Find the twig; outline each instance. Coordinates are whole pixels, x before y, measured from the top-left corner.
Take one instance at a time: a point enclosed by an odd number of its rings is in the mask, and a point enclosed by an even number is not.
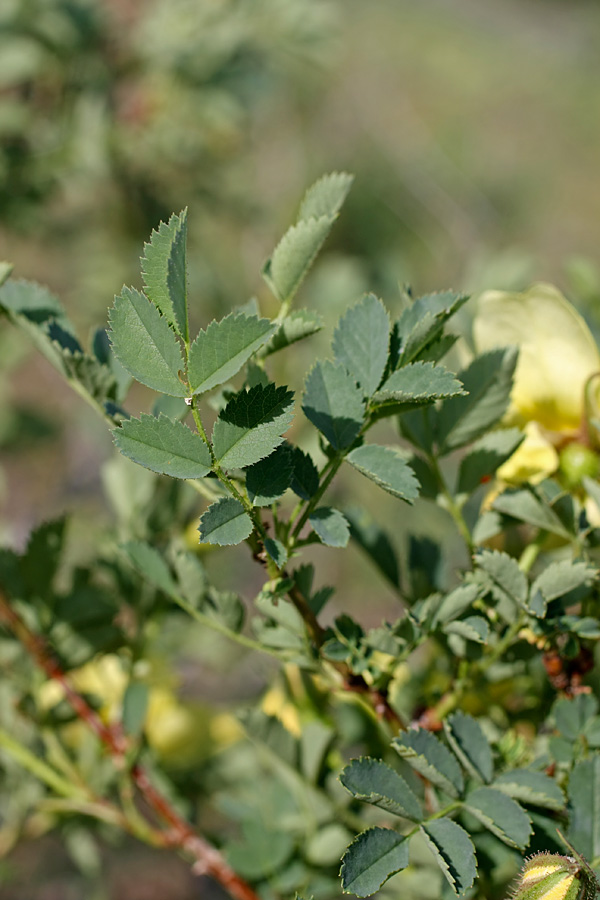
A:
[[[178,849],[191,858],[194,874],[211,876],[236,900],[260,900],[252,887],[234,872],[217,849],[196,833],[190,824],[177,813],[166,798],[155,788],[147,772],[138,762],[129,769],[129,774],[148,807],[157,818],[169,826],[169,832],[162,832],[164,844]],[[129,747],[129,742],[120,725],[107,726],[84,698],[74,690],[67,676],[54,657],[43,638],[33,633],[9,602],[5,594],[0,589],[0,618],[11,630],[35,662],[49,678],[60,684],[68,701],[76,713],[97,736],[111,756],[117,768],[123,771],[127,766],[126,754]]]

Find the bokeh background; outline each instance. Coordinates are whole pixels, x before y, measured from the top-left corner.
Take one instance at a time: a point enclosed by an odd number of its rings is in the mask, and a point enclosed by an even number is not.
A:
[[[314,353],[325,348],[338,313],[369,287],[397,308],[407,284],[416,294],[450,287],[476,294],[484,288],[522,288],[534,280],[551,280],[574,300],[597,332],[600,295],[600,3],[578,0],[301,0],[0,0],[0,257],[14,263],[16,276],[44,282],[61,298],[82,335],[106,321],[106,310],[124,282],[139,285],[139,257],[143,243],[160,220],[188,205],[190,223],[189,276],[199,326],[255,296],[271,311],[259,267],[294,214],[304,188],[323,172],[344,169],[357,175],[350,197],[321,258],[303,288],[303,302],[320,310],[327,324],[323,337],[295,357],[298,369],[281,373],[297,389]],[[84,557],[96,523],[110,520],[111,512],[102,492],[101,467],[112,455],[110,435],[21,336],[3,325],[0,332],[0,532],[3,542],[20,548],[39,521],[76,508],[79,523],[72,552]],[[87,895],[53,844],[42,853],[20,846],[5,870],[7,900],[69,900]],[[172,860],[146,883],[144,850],[111,857],[104,897],[177,899],[197,896],[186,871]],[[350,604],[368,598],[368,615],[376,622],[398,600],[359,560],[352,567],[314,551]],[[425,528],[438,527],[429,510],[415,509]]]

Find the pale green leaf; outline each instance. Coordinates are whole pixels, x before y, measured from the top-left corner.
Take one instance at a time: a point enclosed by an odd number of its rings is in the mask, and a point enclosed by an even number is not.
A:
[[[269,506],[282,495],[290,486],[292,481],[293,465],[291,448],[283,444],[267,457],[247,468],[246,473],[246,487],[250,501],[255,506]]]
[[[121,453],[136,463],[161,474],[165,474],[175,478],[192,479],[204,477],[211,470],[211,458],[209,449],[200,436],[192,431],[181,422],[172,420],[161,414],[158,418],[142,413],[139,419],[133,418],[124,421],[114,432],[114,441]]]
[[[243,823],[243,839],[236,841],[232,841],[227,847],[227,858],[232,867],[241,877],[252,880],[266,879],[270,878],[284,865],[291,855],[294,849],[294,840],[292,835],[284,830],[271,828],[264,825],[255,816]]]
[[[506,604],[523,607],[526,603],[528,592],[528,582],[526,576],[519,566],[516,560],[503,551],[493,551],[485,550],[478,553],[475,557],[475,563],[480,573],[485,573],[481,582],[499,604]]]
[[[531,586],[528,608],[537,616],[544,616],[549,603],[559,598],[581,589],[590,587],[598,575],[598,571],[582,562],[573,562],[569,560],[561,560],[550,564],[536,579]]]
[[[189,381],[193,394],[203,393],[224,383],[235,375],[254,352],[269,340],[278,327],[269,320],[239,313],[231,313],[219,322],[213,321],[205,331],[201,330],[190,348],[188,367]]]
[[[455,822],[445,817],[441,817],[421,826],[421,831],[434,857],[442,872],[456,894],[460,896],[466,892],[472,885],[477,874],[475,850],[472,842],[466,831]]]
[[[555,780],[544,773],[525,769],[514,769],[500,775],[493,783],[494,788],[521,802],[558,811],[563,809],[565,805],[565,798],[561,789]]]
[[[562,736],[574,742],[584,732],[586,724],[598,711],[598,702],[595,696],[588,694],[579,694],[571,698],[562,698],[556,701],[552,710],[556,726]]]
[[[457,375],[468,395],[455,397],[445,401],[439,413],[438,422],[438,440],[441,453],[446,453],[463,446],[478,438],[501,419],[508,408],[518,353],[517,348],[505,348],[488,352],[476,357],[466,369]]]
[[[524,438],[523,432],[516,428],[510,429],[501,429],[485,435],[474,444],[469,452],[461,461],[458,480],[458,493],[473,491],[488,479],[495,474],[496,470],[512,455],[522,442]]]
[[[283,302],[292,299],[311,266],[327,236],[335,220],[335,216],[324,215],[317,218],[302,219],[295,225],[290,227],[274,250],[272,255],[263,268],[263,276],[279,300]]]
[[[218,463],[226,469],[241,468],[249,466],[270,455],[274,449],[282,443],[282,436],[289,426],[293,417],[293,393],[282,386],[278,387],[270,383],[265,387],[258,385],[247,391],[241,391],[231,398],[215,423],[212,436],[214,453]]]
[[[200,520],[199,530],[200,534],[200,542],[221,545],[237,544],[246,539],[252,531],[252,521],[239,501],[232,497],[224,497],[211,504],[202,516]]]
[[[348,848],[342,860],[342,865],[340,873],[344,892],[360,897],[367,897],[374,893],[394,874],[407,867],[409,860],[408,842],[405,837],[391,830],[376,827],[361,833]]]
[[[393,448],[370,444],[366,444],[351,450],[346,459],[354,468],[392,495],[411,503],[419,494],[419,483],[403,455]]]
[[[168,223],[161,222],[158,229],[153,231],[149,243],[144,244],[144,254],[141,260],[145,294],[156,305],[168,322],[184,340],[188,339],[186,264],[187,210],[183,210],[178,216],[173,214]]]
[[[175,396],[186,397],[187,389],[177,375],[184,370],[184,363],[179,342],[165,319],[144,295],[132,288],[123,287],[120,295],[116,297],[109,316],[111,330],[109,335],[115,355],[128,372],[138,381],[157,391]]]
[[[363,757],[352,761],[341,773],[339,779],[346,789],[356,798],[386,810],[396,815],[415,821],[422,821],[423,811],[419,799],[403,778],[389,766],[381,760]]]
[[[313,529],[325,545],[333,547],[345,547],[349,540],[350,534],[349,523],[340,511],[330,507],[319,507],[313,511],[309,517],[309,521]]]
[[[475,601],[479,597],[480,591],[477,584],[469,583],[460,585],[448,594],[442,598],[432,618],[431,625],[432,629],[437,627],[441,624],[445,624],[453,621],[463,614]]]
[[[399,320],[395,323],[392,344],[396,344],[392,357],[392,369],[407,365],[416,359],[441,337],[445,323],[467,300],[469,296],[447,291],[422,296],[412,301],[403,312]]]
[[[470,793],[465,800],[465,808],[489,830],[505,843],[522,850],[526,847],[529,842],[532,831],[530,818],[520,805],[514,800],[502,792],[488,787],[481,787]]]
[[[474,615],[461,619],[457,619],[444,625],[442,629],[447,635],[457,635],[467,640],[483,644],[487,643],[489,635],[489,621],[481,616]]]
[[[324,215],[335,216],[341,208],[353,182],[354,176],[344,172],[334,172],[325,175],[318,179],[306,192],[301,205],[298,217],[301,220],[312,218],[317,218]]]
[[[507,489],[494,500],[493,505],[494,510],[501,513],[559,535],[566,538],[570,537],[569,533],[559,518],[553,510],[538,494],[532,486],[517,489]]]
[[[453,374],[442,366],[437,366],[430,362],[414,362],[392,373],[373,397],[372,402],[380,413],[391,414],[408,411],[431,404],[438,400],[464,394],[463,387]]]
[[[350,446],[357,436],[362,426],[364,414],[364,404],[361,394],[354,381],[343,366],[327,361],[317,363],[307,375],[302,408],[308,419],[322,432],[336,451]]]
[[[463,765],[473,776],[484,782],[490,782],[493,774],[493,760],[491,748],[477,720],[459,710],[448,717],[444,722],[444,729],[448,742]]]
[[[332,344],[336,361],[344,366],[361,388],[364,396],[369,397],[377,390],[384,373],[388,357],[390,323],[388,314],[382,302],[374,294],[367,294],[362,300],[348,310],[340,320],[335,331]]]
[[[393,748],[418,772],[433,784],[452,796],[456,797],[462,793],[464,786],[462,772],[455,757],[446,746],[439,741],[432,733],[424,729],[411,729],[396,737],[392,742]]]

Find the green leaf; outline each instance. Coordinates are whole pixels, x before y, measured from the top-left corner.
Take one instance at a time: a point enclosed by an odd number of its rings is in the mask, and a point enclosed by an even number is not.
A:
[[[266,538],[264,543],[265,549],[270,558],[275,562],[279,569],[282,569],[286,564],[288,557],[287,551],[281,542],[272,538]]]
[[[150,241],[144,245],[144,254],[141,260],[145,294],[156,305],[168,322],[184,340],[188,340],[186,265],[187,208],[178,215],[173,214],[168,223],[161,222],[157,231],[153,230]]]
[[[335,216],[323,215],[316,218],[302,219],[288,230],[274,250],[272,255],[263,268],[263,276],[276,297],[283,303],[292,299],[311,266],[327,236],[335,220]]]
[[[477,874],[475,850],[467,832],[455,822],[445,817],[441,817],[421,826],[421,831],[440,869],[456,894],[460,896],[466,892],[472,885]]]
[[[217,461],[223,468],[230,469],[247,467],[270,455],[274,449],[282,443],[282,436],[293,420],[293,393],[282,386],[278,387],[270,383],[265,386],[258,385],[248,390],[241,391],[231,398],[215,423],[212,436],[214,453]]]
[[[433,630],[441,624],[445,624],[453,621],[463,614],[475,601],[479,597],[480,591],[478,585],[471,583],[467,583],[458,586],[458,587],[441,599],[440,603],[432,618],[431,627]]]
[[[586,723],[598,712],[598,702],[593,695],[579,694],[572,698],[563,698],[555,702],[552,710],[557,728],[562,736],[573,742],[584,732]]]
[[[596,753],[589,759],[582,760],[575,765],[570,775],[568,792],[571,815],[567,836],[571,842],[585,858],[591,860],[596,858],[600,853],[600,756]]]
[[[115,298],[115,303],[109,314],[110,330],[109,336],[115,355],[128,372],[138,381],[157,391],[175,396],[186,397],[187,387],[179,380],[178,373],[185,369],[179,342],[165,319],[144,295],[132,288],[123,287],[120,295]]]
[[[188,367],[189,384],[194,395],[205,392],[224,383],[235,376],[250,356],[271,338],[278,326],[267,319],[250,316],[238,312],[230,314],[218,322],[212,321],[205,331],[201,330],[190,348]]]
[[[177,594],[177,587],[168,566],[158,550],[147,543],[140,541],[131,541],[122,545],[122,549],[134,567],[144,579],[158,589],[170,596]]]
[[[270,455],[251,466],[246,471],[246,487],[249,499],[254,506],[268,506],[283,495],[290,486],[292,481],[293,466],[291,449],[285,445],[281,445]]]
[[[514,606],[524,607],[528,593],[528,584],[527,577],[518,565],[517,561],[504,552],[484,550],[476,554],[474,562],[478,568],[478,575],[484,572],[483,584],[490,592],[498,604],[503,605],[514,617]]]
[[[419,799],[403,778],[383,761],[366,757],[351,761],[341,773],[339,779],[346,789],[356,798],[386,810],[396,815],[415,821],[422,821],[423,811]]]
[[[232,497],[226,497],[218,500],[209,506],[201,518],[199,528],[201,542],[222,545],[236,544],[246,539],[252,531],[252,521],[239,501]]]
[[[488,352],[475,358],[466,370],[459,373],[458,377],[463,384],[467,395],[451,398],[444,402],[439,413],[438,424],[438,440],[441,454],[446,454],[475,440],[500,420],[508,408],[518,353],[517,348],[505,348]]]
[[[353,450],[347,455],[346,460],[356,469],[387,492],[410,503],[419,495],[419,484],[411,468],[404,457],[396,449],[372,444],[365,444]]]
[[[345,547],[349,540],[350,534],[349,523],[340,511],[330,507],[321,507],[314,510],[309,517],[309,522],[323,544],[333,547]]]
[[[336,736],[336,729],[315,718],[303,726],[300,740],[301,760],[301,772],[312,785],[317,783],[325,765],[327,754]],[[338,854],[337,862],[342,854]]]
[[[260,355],[267,356],[287,347],[294,343],[299,341],[318,332],[323,328],[323,321],[321,316],[314,312],[304,309],[293,311],[284,319],[279,328],[263,348]]]
[[[123,696],[122,719],[123,728],[126,734],[137,738],[142,733],[148,707],[149,688],[147,684],[137,681],[130,681]]]
[[[469,296],[447,291],[423,296],[414,300],[403,312],[394,329],[396,336],[397,349],[396,358],[392,360],[394,369],[409,364],[431,345],[441,337],[445,323],[467,300]]]
[[[487,643],[489,635],[489,621],[481,616],[474,615],[461,619],[457,619],[444,625],[442,630],[447,634],[451,635],[453,634],[474,642],[483,644]]]
[[[377,390],[384,373],[388,357],[390,323],[388,314],[382,302],[374,294],[367,294],[362,300],[348,310],[340,320],[335,331],[332,344],[336,362],[344,366],[361,388],[364,396],[369,397]]]
[[[582,588],[590,587],[598,576],[598,571],[582,562],[572,562],[566,559],[549,564],[532,584],[528,606],[531,612],[538,616],[544,616],[549,603],[572,592]]]
[[[305,453],[299,447],[291,447],[291,457],[293,465],[293,473],[290,488],[302,499],[308,501],[317,491],[319,484],[319,476],[318,471],[312,459],[309,454]]]
[[[544,530],[550,531],[563,537],[570,537],[569,533],[565,528],[559,518],[550,506],[539,497],[532,485],[519,489],[507,489],[494,500],[493,508],[504,515],[508,515],[518,520],[526,522]]]
[[[505,794],[492,788],[482,787],[470,793],[465,800],[465,809],[501,840],[510,846],[524,849],[529,842],[532,831],[530,818],[517,802]]]
[[[350,524],[350,532],[352,539],[358,543],[385,577],[395,586],[399,587],[399,571],[397,555],[389,537],[372,517],[370,513],[363,508],[353,507],[345,510],[345,514]]]
[[[464,787],[462,772],[454,755],[431,733],[424,729],[410,729],[392,740],[392,747],[418,772],[429,781],[447,793],[454,797],[462,794]]]
[[[491,748],[477,720],[459,710],[448,717],[444,722],[444,730],[449,743],[458,758],[466,769],[476,778],[484,782],[490,782],[493,774],[493,760]]]
[[[494,788],[521,802],[559,811],[563,809],[565,804],[564,794],[554,779],[541,772],[534,771],[527,769],[514,769],[500,775],[493,783]]]
[[[437,366],[430,362],[415,362],[392,373],[373,397],[372,401],[377,409],[381,408],[385,411],[389,406],[389,414],[408,411],[431,404],[440,399],[449,398],[464,393],[462,384],[456,379],[454,375],[442,366]]]
[[[360,897],[367,897],[376,892],[390,877],[408,866],[409,860],[408,842],[405,837],[389,829],[376,827],[360,833],[344,854],[340,873],[344,892]]]
[[[485,435],[474,444],[470,451],[461,461],[458,480],[458,493],[470,493],[495,474],[496,470],[512,455],[522,442],[524,438],[523,432],[516,428],[511,428],[491,432]]]
[[[325,215],[334,216],[340,211],[355,177],[345,172],[334,172],[325,175],[318,179],[306,192],[301,205],[298,218],[302,220],[319,217]]]
[[[227,858],[234,871],[244,878],[253,880],[257,880],[271,877],[284,865],[291,855],[294,849],[294,839],[289,833],[280,829],[276,830],[266,827],[255,817],[243,823],[243,840],[230,843],[227,848]]]
[[[357,436],[362,426],[364,414],[364,403],[360,392],[353,379],[341,365],[336,365],[329,361],[316,363],[307,376],[304,395],[303,410],[307,418],[323,433],[334,449],[339,450],[350,446]]]
[[[174,421],[161,414],[158,418],[142,413],[139,419],[133,418],[124,421],[113,433],[115,443],[122,454],[137,463],[155,472],[177,478],[189,479],[202,478],[210,471],[212,463],[209,449],[200,436],[178,421]]]

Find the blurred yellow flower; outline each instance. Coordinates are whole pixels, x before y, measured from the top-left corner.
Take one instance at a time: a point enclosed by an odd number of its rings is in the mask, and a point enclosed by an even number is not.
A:
[[[600,371],[600,352],[586,323],[574,308],[556,288],[548,284],[536,284],[523,293],[488,291],[481,296],[474,324],[474,340],[478,353],[508,345],[519,346],[519,356],[511,398],[511,406],[505,418],[506,423],[521,425],[525,432],[525,439],[515,453],[498,471],[499,478],[508,483],[539,482],[558,469],[559,459],[556,447],[578,436],[585,436],[586,392],[590,378]]]

